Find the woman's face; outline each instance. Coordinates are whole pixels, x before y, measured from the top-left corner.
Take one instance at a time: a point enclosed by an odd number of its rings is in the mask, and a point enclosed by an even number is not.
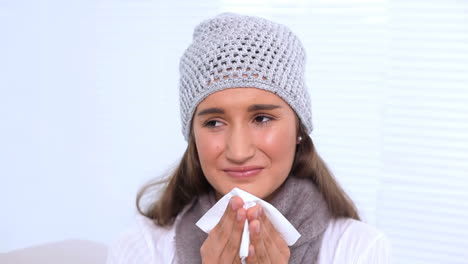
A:
[[[297,117],[288,104],[275,94],[257,88],[232,88],[213,93],[198,105],[193,118],[193,130],[198,153],[202,169],[207,180],[217,192],[218,198],[237,187],[263,199],[267,198],[271,194],[285,181],[292,167],[297,141]]]

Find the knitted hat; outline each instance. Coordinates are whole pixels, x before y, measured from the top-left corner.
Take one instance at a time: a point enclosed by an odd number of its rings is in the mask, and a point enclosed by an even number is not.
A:
[[[211,19],[204,21],[195,28],[193,36],[193,42],[184,53],[180,61],[180,77],[179,88],[182,131],[187,141],[189,136],[192,117],[196,108],[200,102],[212,93],[229,88],[246,87],[252,87],[262,89],[274,93],[283,99],[295,111],[308,133],[312,132],[311,108],[309,95],[304,80],[305,51],[300,41],[287,27],[262,18],[225,13]]]

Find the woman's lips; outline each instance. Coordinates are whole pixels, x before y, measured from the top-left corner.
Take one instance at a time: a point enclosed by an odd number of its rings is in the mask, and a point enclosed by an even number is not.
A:
[[[263,169],[263,167],[240,167],[238,168],[228,168],[223,170],[225,173],[232,177],[239,178],[243,178],[252,177],[258,175]]]

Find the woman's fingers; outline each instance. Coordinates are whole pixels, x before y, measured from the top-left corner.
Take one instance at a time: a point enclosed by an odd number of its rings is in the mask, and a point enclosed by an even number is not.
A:
[[[240,259],[239,255],[239,251],[243,229],[245,223],[246,217],[246,213],[242,206],[236,210],[235,209],[235,213],[232,219],[223,224],[223,228],[227,230],[232,230],[228,237],[228,239],[225,245],[220,258],[221,263],[229,263],[235,260]],[[230,223],[231,225],[227,224]]]
[[[290,253],[289,248],[281,236],[277,231],[264,213],[260,205],[253,206],[246,211],[243,207],[243,200],[239,197],[233,197],[220,221],[216,226],[209,234],[207,239],[202,246],[201,252],[203,263],[240,263],[239,252],[240,244],[244,225],[246,218],[249,222],[249,227],[251,244],[249,247],[249,255],[247,259],[247,263],[288,263]]]
[[[243,207],[243,200],[239,197],[236,196],[231,198],[230,202],[218,224],[211,231],[208,236],[208,237],[201,247],[200,252],[204,263],[238,263],[239,256],[238,255],[242,233],[242,232],[246,217],[246,213]]]
[[[222,236],[219,238],[224,238],[226,239],[230,237],[228,237],[224,236],[224,231],[230,231],[232,228],[237,222],[237,218],[238,210],[241,209],[244,211],[243,206],[243,200],[239,197],[237,196],[233,196],[230,200],[230,201],[226,210],[219,222],[212,231],[213,233],[213,231],[217,232],[217,235]]]
[[[264,213],[260,205],[255,205],[257,206],[248,209],[247,213],[247,217],[249,221],[249,227],[251,242],[249,250],[249,256],[247,259],[247,263],[288,263],[290,253],[288,245],[277,231]]]
[[[247,263],[271,263],[270,257],[268,253],[268,249],[265,246],[262,229],[259,219],[254,219],[249,224],[250,240],[251,244],[249,247],[249,255],[247,259]]]
[[[265,232],[267,236],[265,243],[267,247],[272,247],[274,246],[277,250],[274,252],[277,253],[281,260],[285,258],[289,259],[290,255],[290,251],[288,246],[286,242],[281,235],[276,229],[266,215],[262,215],[260,221],[261,219],[261,224],[263,224]]]

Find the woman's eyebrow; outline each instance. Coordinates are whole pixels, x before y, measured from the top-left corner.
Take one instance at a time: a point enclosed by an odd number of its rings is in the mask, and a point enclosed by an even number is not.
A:
[[[280,105],[266,104],[255,104],[250,106],[249,106],[247,111],[250,112],[264,110],[271,110],[279,108],[281,108],[281,106]]]
[[[206,108],[208,109],[204,109],[199,112],[198,112],[197,116],[200,116],[208,114],[223,114],[226,112],[223,109],[219,108]]]
[[[255,104],[248,107],[247,111],[250,112],[265,110],[271,110],[279,108],[281,108],[281,106],[280,105],[268,104]],[[197,116],[200,116],[210,114],[224,114],[225,112],[223,109],[215,107],[211,108],[207,108],[202,110],[198,112]]]

